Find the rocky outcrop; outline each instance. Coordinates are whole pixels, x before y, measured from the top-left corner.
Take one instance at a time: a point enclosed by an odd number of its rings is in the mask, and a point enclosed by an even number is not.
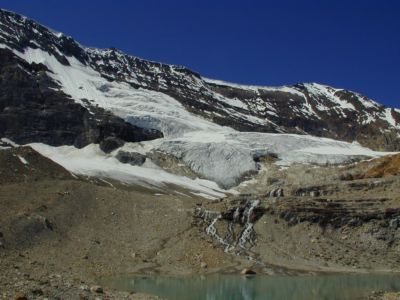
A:
[[[345,199],[339,199],[333,200],[321,198],[315,199],[295,199],[289,199],[281,202],[272,209],[274,213],[279,215],[283,219],[287,221],[289,225],[295,225],[304,222],[316,223],[322,226],[332,226],[337,228],[344,226],[359,226],[366,222],[373,220],[381,222],[383,227],[387,227],[391,224],[395,226],[400,215],[400,208],[387,208],[382,204],[390,199],[385,198]]]
[[[122,150],[117,153],[116,157],[120,162],[124,163],[128,163],[132,165],[134,165],[141,166],[146,160],[146,156],[142,154],[135,152],[130,152],[122,151]]]

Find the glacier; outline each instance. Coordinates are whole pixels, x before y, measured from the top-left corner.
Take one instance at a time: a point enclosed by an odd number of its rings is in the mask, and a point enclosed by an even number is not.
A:
[[[73,100],[84,106],[91,105],[97,105],[133,124],[141,127],[157,129],[163,132],[164,138],[151,141],[125,145],[123,150],[141,152],[145,154],[151,151],[161,151],[175,156],[203,178],[217,183],[221,188],[226,189],[236,186],[245,174],[258,171],[259,167],[255,158],[272,153],[278,157],[278,165],[288,165],[293,163],[332,164],[338,164],[348,162],[355,158],[370,157],[375,157],[387,154],[387,152],[375,152],[356,143],[350,143],[306,135],[261,133],[251,132],[239,132],[231,128],[218,125],[197,115],[192,114],[179,102],[170,96],[163,93],[142,88],[135,88],[125,82],[108,81],[92,68],[83,64],[74,57],[67,57],[70,66],[63,65],[52,55],[40,49],[26,48],[23,53],[16,50],[12,50],[16,55],[30,63],[43,63],[49,70],[48,75],[58,82],[62,91],[71,96]],[[130,167],[123,172],[138,173],[135,178],[146,177],[134,167]],[[41,153],[54,158],[51,151],[44,151],[42,147],[36,147]],[[95,163],[91,169],[80,170],[81,173],[94,171]],[[157,176],[153,175],[153,179],[158,178],[163,181],[162,175]],[[71,165],[63,164],[68,168],[77,171]],[[269,122],[260,118],[259,122]],[[59,156],[58,161],[64,161]],[[323,89],[319,85],[315,88]],[[98,173],[102,172],[98,166]]]

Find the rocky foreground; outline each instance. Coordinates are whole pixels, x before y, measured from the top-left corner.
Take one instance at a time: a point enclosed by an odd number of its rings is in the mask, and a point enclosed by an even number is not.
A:
[[[154,274],[181,275],[219,273],[240,273],[243,269],[260,274],[291,274],[323,272],[399,272],[400,201],[399,196],[398,156],[387,157],[376,160],[357,163],[343,167],[294,165],[288,169],[280,169],[268,160],[263,163],[263,169],[255,179],[239,186],[241,193],[216,201],[206,200],[177,187],[169,186],[156,190],[87,178],[77,178],[61,167],[27,147],[0,150],[0,161],[2,168],[0,175],[0,270],[0,296],[5,299],[154,299],[150,296],[117,292],[98,285],[104,277],[120,274]],[[29,164],[25,164],[21,158],[29,159]]]

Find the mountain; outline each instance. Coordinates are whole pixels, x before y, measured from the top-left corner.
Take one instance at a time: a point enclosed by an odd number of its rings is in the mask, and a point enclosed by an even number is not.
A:
[[[153,62],[127,55],[116,49],[96,49],[84,47],[69,37],[51,30],[27,18],[1,9],[0,14],[0,41],[4,50],[0,53],[4,67],[5,60],[15,59],[8,63],[17,64],[17,57],[9,50],[30,53],[32,61],[39,50],[51,56],[62,66],[69,67],[74,63],[90,68],[108,81],[124,83],[136,89],[163,93],[180,102],[187,111],[220,125],[228,126],[240,131],[307,134],[353,142],[355,140],[366,146],[380,150],[400,150],[400,110],[387,108],[358,93],[313,83],[301,83],[290,86],[276,87],[263,87],[239,85],[203,78],[197,73],[183,67]],[[83,105],[89,110],[93,108],[90,103],[96,95],[83,90],[75,96],[70,87],[64,86],[62,90],[74,98],[85,99],[89,101]],[[157,120],[130,120],[139,125],[153,126],[163,130]],[[40,88],[54,88],[55,81],[42,79]],[[100,90],[106,91],[108,86],[100,86]],[[44,70],[43,66],[37,66],[37,71]],[[54,97],[51,92],[45,97]]]
[[[182,275],[189,280],[181,300],[199,290],[198,298],[231,298],[234,294],[246,299],[260,292],[253,287],[256,280],[264,289],[262,295],[286,299],[291,295],[317,299],[327,296],[325,275],[321,280],[323,288],[311,282],[319,279],[311,276],[309,288],[304,288],[304,276],[294,283],[302,289],[301,294],[283,288],[294,282],[282,282],[282,278],[293,278],[297,275],[351,273],[399,273],[400,229],[400,154],[390,155],[392,150],[400,150],[400,111],[387,108],[357,93],[314,83],[305,83],[280,87],[257,87],[240,85],[208,79],[184,67],[162,64],[127,55],[115,49],[97,49],[85,47],[68,37],[12,12],[0,10],[0,290],[3,299],[161,299],[140,293],[148,292],[175,299],[182,290]],[[206,282],[198,274],[268,274],[246,281],[241,275],[238,281]],[[371,289],[393,289],[393,281],[373,276]],[[342,291],[349,296],[348,291],[365,294],[369,291],[357,281]],[[163,278],[179,278],[169,291],[160,288]],[[334,279],[341,288],[348,277]],[[276,290],[274,280],[272,275],[280,275]],[[221,294],[221,286],[227,286],[228,294]],[[329,291],[331,297],[344,298]]]
[[[259,170],[258,160],[269,155],[277,157],[282,165],[295,162],[318,163],[341,163],[360,157],[381,155],[363,147],[379,150],[400,150],[400,110],[385,107],[357,93],[313,83],[305,83],[280,87],[260,87],[239,85],[208,79],[184,67],[148,61],[125,54],[116,49],[99,49],[84,47],[71,38],[47,28],[23,16],[0,9],[0,136],[19,144],[40,143],[52,146],[71,146],[83,148],[91,144],[99,144],[102,150],[116,156],[115,149],[139,153],[163,168],[170,163],[171,157],[178,162],[168,171],[187,174],[191,172],[196,176],[214,181],[224,188],[235,186],[247,176]],[[81,151],[71,149],[63,153],[69,158],[54,155],[63,166],[77,172],[82,170],[81,161],[73,165],[71,156],[92,154],[102,156],[96,149]],[[49,155],[55,152],[37,144],[35,149],[44,151]],[[108,162],[107,156],[100,159]]]

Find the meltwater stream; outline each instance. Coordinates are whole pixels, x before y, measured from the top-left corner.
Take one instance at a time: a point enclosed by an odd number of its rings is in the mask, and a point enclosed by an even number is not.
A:
[[[210,275],[208,276],[178,277],[148,276],[131,276],[103,279],[101,283],[106,286],[125,291],[132,291],[157,295],[165,299],[176,300],[249,300],[346,300],[363,299],[374,291],[400,291],[400,277],[392,275],[330,275],[308,276],[254,276],[248,277],[236,275]]]

